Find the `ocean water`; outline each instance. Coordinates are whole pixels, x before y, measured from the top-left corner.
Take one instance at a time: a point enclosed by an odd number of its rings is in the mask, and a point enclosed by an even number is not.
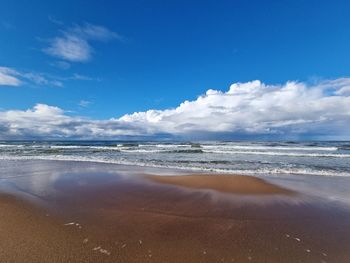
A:
[[[150,142],[93,141],[15,141],[0,141],[0,160],[19,160],[23,159],[44,160],[64,160],[94,162],[110,163],[156,167],[163,167],[183,169],[197,171],[213,171],[223,173],[230,173],[252,175],[266,175],[270,176],[277,175],[290,175],[336,176],[350,177],[350,142],[317,142],[313,141],[305,142],[249,142],[245,141],[215,142]]]

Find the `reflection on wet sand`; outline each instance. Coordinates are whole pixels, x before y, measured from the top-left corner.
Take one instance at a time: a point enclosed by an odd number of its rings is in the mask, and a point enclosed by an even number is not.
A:
[[[149,175],[145,177],[155,182],[173,185],[195,189],[208,190],[215,190],[219,192],[235,194],[252,195],[275,195],[273,194],[289,195],[293,194],[293,191],[271,184],[261,179],[251,176],[229,175],[217,174],[213,175],[203,174],[192,174],[184,176],[169,176]]]
[[[177,174],[177,171],[88,163],[44,161],[29,161],[18,163],[14,163],[1,166],[1,190],[9,194],[0,198],[2,213],[0,228],[5,237],[1,243],[0,261],[27,259],[26,262],[44,261],[49,258],[51,262],[78,261],[99,262],[272,262],[347,262],[350,256],[348,246],[350,238],[350,214],[346,208],[322,201],[309,198],[302,193],[296,193],[255,178],[245,177],[237,177],[233,179],[217,176],[193,175],[185,178],[149,176],[143,174]],[[20,240],[26,247],[18,253],[15,240]],[[46,241],[51,245],[49,250],[43,249]],[[219,186],[233,191],[220,191]],[[27,201],[36,205],[28,205]]]

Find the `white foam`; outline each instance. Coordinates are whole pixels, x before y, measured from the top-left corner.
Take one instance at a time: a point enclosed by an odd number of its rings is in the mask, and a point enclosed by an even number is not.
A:
[[[76,149],[87,150],[116,151],[128,153],[144,154],[159,153],[172,153],[172,151],[176,152],[176,150],[182,151],[183,150],[197,150],[199,149],[208,154],[230,154],[235,155],[239,154],[248,155],[259,155],[280,156],[303,157],[311,157],[346,158],[350,158],[350,154],[337,153],[338,147],[314,146],[285,146],[251,145],[236,145],[231,143],[221,144],[201,144],[199,148],[193,148],[191,144],[164,144],[160,143],[156,144],[149,143],[151,144],[142,144],[128,147],[128,144],[122,144],[102,146],[88,145],[60,145],[38,144],[0,144],[0,147],[5,149],[16,149],[20,148],[27,149],[43,149],[72,150]]]
[[[62,145],[53,145],[48,148],[55,149],[91,149],[108,150],[120,150],[119,147],[109,146],[95,146],[73,145],[66,146]]]
[[[197,167],[192,167],[176,165],[167,165],[155,164],[148,162],[129,161],[122,159],[107,159],[100,157],[65,156],[63,155],[50,155],[48,156],[0,156],[0,160],[42,160],[65,161],[73,161],[86,162],[105,163],[112,164],[129,165],[145,167],[165,168],[185,170],[199,171],[206,172],[213,172],[233,174],[252,175],[265,175],[284,174],[307,175],[341,177],[350,177],[350,172],[341,172],[329,170],[318,170],[295,168],[262,168],[253,170],[243,169],[220,169]]]
[[[262,146],[256,145],[252,146],[238,145],[202,145],[201,144],[202,148],[215,149],[221,149],[219,148],[227,149],[231,149],[236,150],[234,149],[247,150],[278,150],[307,151],[336,151],[339,149],[336,147],[325,147],[305,146],[307,147],[299,146],[292,147],[290,146]]]
[[[277,152],[257,151],[231,151],[211,150],[204,150],[202,151],[206,153],[227,154],[240,154],[261,155],[282,156],[304,157],[322,157],[343,158],[350,158],[350,154],[333,154],[313,153],[305,153],[285,152]]]

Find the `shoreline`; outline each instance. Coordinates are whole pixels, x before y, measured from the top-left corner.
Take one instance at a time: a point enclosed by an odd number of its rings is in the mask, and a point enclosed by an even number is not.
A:
[[[350,211],[342,207],[338,207],[324,200],[303,200],[303,196],[289,189],[255,177],[239,176],[192,175],[180,176],[170,176],[174,171],[163,171],[167,176],[143,175],[151,172],[147,169],[99,164],[81,164],[66,162],[24,162],[19,166],[8,165],[2,174],[23,176],[0,181],[0,186],[7,183],[12,196],[0,194],[1,219],[0,228],[3,237],[0,246],[0,261],[33,262],[44,261],[57,262],[74,261],[99,262],[256,262],[347,262],[350,257],[350,252],[345,248],[350,241]],[[22,199],[19,190],[44,202],[44,207],[34,201]],[[51,246],[46,249],[46,243]],[[280,200],[281,195],[286,197]]]
[[[12,157],[0,158],[0,161],[49,161],[70,162],[103,164],[110,165],[123,166],[127,166],[131,168],[137,167],[142,168],[148,169],[169,170],[177,171],[177,173],[210,174],[223,174],[230,175],[235,174],[245,176],[253,176],[255,177],[288,175],[307,176],[313,176],[317,177],[320,176],[336,178],[349,177],[350,173],[338,172],[334,174],[313,172],[309,173],[305,170],[301,171],[282,171],[278,172],[264,171],[256,172],[240,170],[241,171],[207,168],[192,167],[172,166],[152,165],[139,163],[119,162],[107,160],[88,159],[63,158],[60,156],[61,159],[57,159],[56,156],[48,157],[49,156],[37,158],[39,157],[28,156],[28,158],[18,157]]]

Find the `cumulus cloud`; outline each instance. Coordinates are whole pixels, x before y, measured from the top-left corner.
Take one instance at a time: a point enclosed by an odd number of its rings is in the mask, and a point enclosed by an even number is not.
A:
[[[201,133],[274,134],[320,132],[334,128],[334,132],[338,133],[345,132],[350,126],[350,97],[338,93],[349,83],[349,79],[339,79],[332,81],[325,81],[313,86],[298,82],[288,82],[283,85],[266,85],[258,81],[243,83],[235,83],[225,92],[217,90],[208,90],[205,95],[201,96],[196,101],[185,101],[178,108],[161,111],[157,110],[151,110],[123,116],[121,120],[132,123],[137,123],[141,126],[154,126],[172,134]]]
[[[334,138],[347,136],[350,128],[350,94],[341,92],[350,84],[350,79],[344,78],[329,81],[325,81],[312,85],[300,82],[288,82],[282,85],[267,85],[257,80],[245,83],[236,83],[230,86],[229,91],[209,90],[203,95],[192,101],[185,101],[175,108],[163,110],[149,110],[145,112],[138,112],[107,120],[95,120],[74,116],[69,116],[66,112],[59,108],[42,104],[38,104],[32,109],[24,111],[6,111],[0,112],[0,133],[3,138],[41,137],[46,138],[58,137],[65,138],[69,137],[84,138],[105,138],[118,139],[124,136],[156,136],[160,134],[165,134],[179,138],[188,136],[200,138],[207,136],[219,136],[223,134],[234,136],[265,136],[287,138],[291,136],[321,136]]]
[[[67,61],[74,62],[84,62],[89,61],[91,57],[94,50],[90,43],[93,41],[107,41],[113,39],[122,39],[122,37],[116,33],[102,26],[86,23],[82,25],[75,25],[65,30],[62,30],[60,35],[56,37],[49,40],[49,46],[42,50],[46,53],[50,55]]]
[[[51,106],[44,104],[37,104],[32,109],[24,110],[12,110],[0,112],[0,139],[28,138],[101,138],[99,137],[108,138],[116,136],[133,135],[137,135],[143,130],[138,127],[133,127],[133,125],[117,120],[93,120],[80,117],[74,117],[67,115],[65,111],[57,107]]]

